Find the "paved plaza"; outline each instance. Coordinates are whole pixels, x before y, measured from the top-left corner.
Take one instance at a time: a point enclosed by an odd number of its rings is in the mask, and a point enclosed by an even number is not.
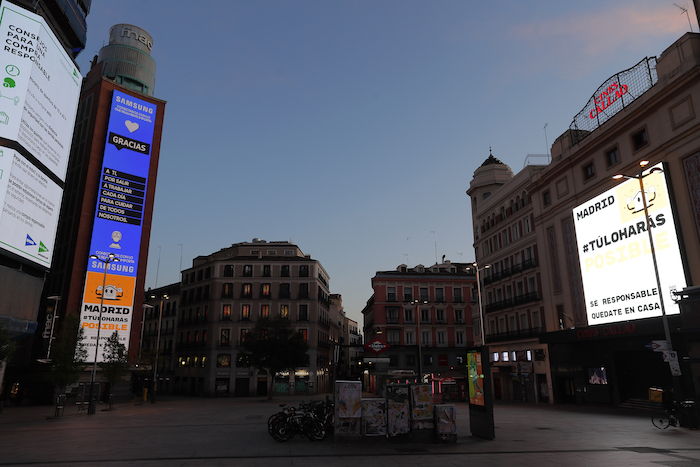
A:
[[[700,466],[700,432],[681,428],[655,429],[648,413],[615,408],[537,405],[514,403],[497,403],[494,413],[496,440],[488,441],[470,437],[467,403],[458,403],[458,440],[456,444],[338,443],[330,439],[314,443],[298,436],[285,443],[277,443],[267,432],[266,419],[278,410],[278,403],[298,404],[305,397],[278,397],[270,402],[257,398],[204,399],[197,398],[165,397],[154,404],[116,404],[112,411],[104,411],[101,405],[95,415],[78,415],[75,407],[68,407],[60,418],[53,418],[53,407],[10,407],[0,413],[0,466],[60,465],[71,466],[273,466],[363,466],[386,465],[433,466],[675,466]]]

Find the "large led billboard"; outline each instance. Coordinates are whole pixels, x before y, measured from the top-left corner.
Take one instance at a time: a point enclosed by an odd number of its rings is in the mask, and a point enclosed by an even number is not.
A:
[[[647,229],[639,179],[631,179],[576,207],[573,212],[586,305],[588,325],[603,324],[661,316],[660,294],[667,314],[676,314],[681,312],[672,295],[672,290],[680,290],[686,287],[685,276],[668,189],[662,163],[644,171],[643,182],[661,285],[661,291],[657,284]]]
[[[109,263],[106,272],[104,262],[97,259],[89,259],[87,269],[81,314],[81,326],[85,331],[84,338],[92,358],[96,340],[101,304],[102,312],[98,361],[103,359],[101,349],[106,339],[117,330],[119,339],[128,349],[142,232],[142,225],[157,105],[115,90],[112,97],[101,175],[93,224],[90,253],[105,261],[112,253],[119,261]]]
[[[0,149],[0,248],[46,268],[50,267],[60,204],[82,78],[76,67],[42,17],[7,2],[1,2],[0,7],[0,36],[3,42],[0,51],[0,136],[13,142]]]

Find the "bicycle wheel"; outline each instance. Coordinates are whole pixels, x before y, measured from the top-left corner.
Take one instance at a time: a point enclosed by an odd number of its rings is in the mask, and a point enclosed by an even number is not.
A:
[[[668,414],[664,412],[655,413],[652,417],[652,422],[656,428],[661,429],[667,429],[670,424],[670,418]]]
[[[285,442],[289,440],[293,436],[294,432],[294,428],[288,421],[284,420],[279,420],[273,423],[272,435],[275,440],[279,442]]]
[[[310,422],[306,429],[306,433],[310,441],[321,441],[325,439],[326,435],[326,431],[324,426],[319,420],[315,420]]]
[[[270,435],[273,435],[273,426],[275,422],[279,419],[281,419],[285,416],[284,412],[278,412],[280,413],[273,414],[268,420],[268,431]]]
[[[691,430],[696,430],[700,428],[700,423],[696,414],[687,410],[681,414],[680,419],[680,426],[687,428]]]

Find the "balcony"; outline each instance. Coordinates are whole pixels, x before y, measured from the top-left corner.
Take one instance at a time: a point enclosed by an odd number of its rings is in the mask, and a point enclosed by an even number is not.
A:
[[[518,305],[534,302],[539,300],[539,293],[536,291],[517,296],[513,298],[510,298],[486,305],[485,308],[485,312],[488,313],[498,311]]]
[[[542,334],[542,328],[538,327],[539,328],[532,328],[508,332],[489,334],[486,335],[486,343],[492,343],[509,341],[533,338],[537,337]]]

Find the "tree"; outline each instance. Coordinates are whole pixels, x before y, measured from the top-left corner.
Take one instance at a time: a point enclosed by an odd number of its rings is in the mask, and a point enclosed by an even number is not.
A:
[[[274,378],[276,373],[287,370],[292,370],[299,367],[308,366],[309,358],[307,354],[308,346],[302,333],[294,330],[289,320],[285,318],[277,317],[273,319],[262,319],[257,322],[251,332],[245,336],[243,344],[245,352],[239,356],[238,366],[253,366],[257,368],[266,370],[270,376],[268,384],[268,399],[272,399]]]
[[[119,342],[119,336],[117,330],[106,340],[103,352],[103,362],[101,366],[103,370],[102,378],[108,381],[112,389],[116,383],[122,380],[124,376],[128,373],[130,366],[128,362],[128,352],[125,345]]]
[[[66,387],[77,382],[82,374],[88,356],[88,352],[83,341],[84,331],[82,328],[78,329],[79,317],[77,314],[67,314],[64,325],[52,348],[52,366],[51,370],[47,375],[47,380],[59,387],[61,393],[65,392]]]

